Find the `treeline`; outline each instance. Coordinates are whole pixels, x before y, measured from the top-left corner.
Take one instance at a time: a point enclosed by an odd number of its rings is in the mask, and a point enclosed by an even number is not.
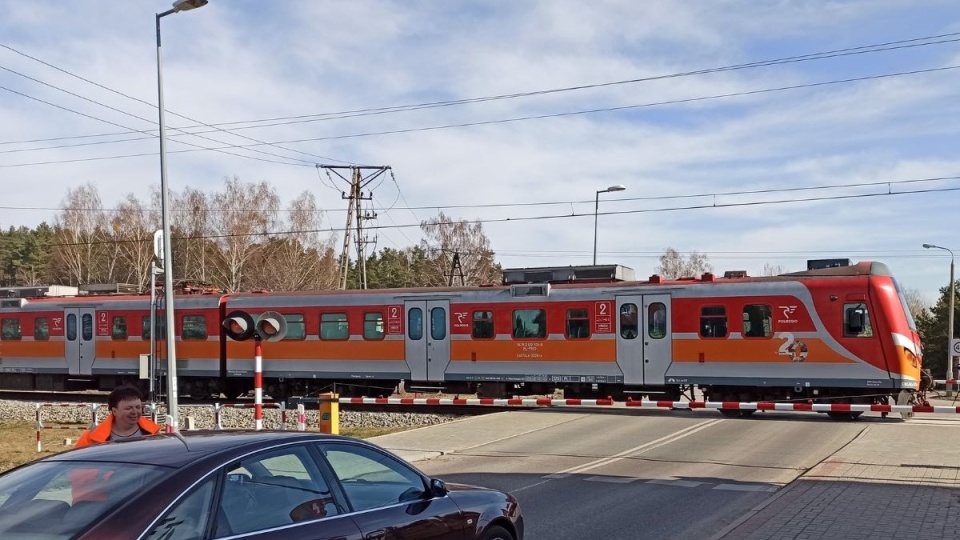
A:
[[[175,281],[202,283],[228,291],[270,290],[285,291],[326,289],[338,286],[339,258],[336,233],[323,232],[323,213],[313,195],[306,190],[283,207],[278,193],[267,182],[247,183],[236,177],[224,179],[223,189],[209,194],[190,188],[171,195],[170,217]],[[155,188],[148,202],[130,194],[114,208],[104,209],[97,188],[91,183],[69,190],[53,225],[42,224],[33,229],[23,227],[0,230],[0,286],[65,285],[128,283],[149,290],[154,231],[161,229],[160,189]],[[469,285],[499,283],[501,274],[481,224],[451,219],[441,214],[420,224],[425,237],[419,245],[398,249],[383,249],[366,257],[367,288],[432,286],[449,283],[454,254],[461,260],[454,282]],[[359,287],[359,270],[355,261],[350,261],[348,287]]]

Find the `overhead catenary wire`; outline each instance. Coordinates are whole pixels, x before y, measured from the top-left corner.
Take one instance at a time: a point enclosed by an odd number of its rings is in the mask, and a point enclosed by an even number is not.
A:
[[[950,43],[960,41],[960,32],[954,32],[860,46],[723,66],[615,81],[496,95],[395,106],[367,108],[326,113],[319,113],[253,120],[246,120],[209,124],[202,124],[177,128],[181,130],[192,129],[207,126],[220,130],[224,126],[235,126],[228,131],[288,125],[297,123],[349,118],[372,115],[487,102],[538,96],[660,80],[810,61]],[[1,43],[1,47],[85,81],[111,91],[114,91]],[[0,145],[33,142],[64,140],[63,136],[58,138],[0,142]],[[122,135],[130,132],[113,133],[75,136],[82,138]],[[139,101],[135,98],[119,93],[125,97]],[[246,127],[240,124],[253,124]]]
[[[369,132],[293,139],[260,144],[260,143],[229,145],[218,147],[169,151],[168,154],[190,153],[205,150],[215,151],[239,148],[246,149],[264,145],[289,144],[358,138],[433,131],[457,128],[473,127],[593,114],[705,101],[827,86],[905,76],[948,71],[958,69],[960,65],[938,67],[835,80],[784,86],[757,90],[736,92],[639,104],[608,107],[498,119]],[[0,165],[0,168],[13,168],[131,158],[155,155],[152,153],[133,154],[9,164]]]

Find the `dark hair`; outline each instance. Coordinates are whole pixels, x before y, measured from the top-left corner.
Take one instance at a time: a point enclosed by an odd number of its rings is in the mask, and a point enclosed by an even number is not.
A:
[[[132,399],[143,400],[143,395],[137,387],[130,385],[123,385],[114,389],[108,396],[108,407],[112,409],[118,406],[119,402]]]

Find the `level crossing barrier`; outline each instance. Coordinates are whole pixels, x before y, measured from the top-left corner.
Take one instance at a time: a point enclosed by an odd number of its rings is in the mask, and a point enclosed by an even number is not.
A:
[[[555,399],[547,398],[525,399],[516,398],[508,399],[480,398],[386,398],[346,397],[336,400],[340,404],[415,405],[525,407],[529,408],[544,407],[610,407],[619,406],[631,408],[672,409],[749,410],[836,412],[937,413],[947,413],[960,414],[960,406],[863,404],[794,402],[783,403],[777,402],[739,402],[636,400],[629,399],[624,402],[616,402],[611,399]]]
[[[92,429],[96,426],[97,420],[97,410],[100,406],[99,404],[55,403],[39,403],[35,405],[35,422],[37,453],[42,452],[42,438],[41,434],[43,429],[66,429],[75,431],[79,429]],[[91,421],[88,428],[83,428],[76,425],[64,425],[60,424],[47,426],[43,425],[43,409],[52,407],[87,408],[91,413]]]

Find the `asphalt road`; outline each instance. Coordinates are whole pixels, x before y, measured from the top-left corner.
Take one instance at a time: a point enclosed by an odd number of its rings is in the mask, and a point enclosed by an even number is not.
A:
[[[448,481],[482,485],[509,491],[518,497],[525,515],[528,540],[641,539],[709,538],[808,470],[850,443],[871,423],[898,424],[898,419],[869,418],[856,422],[834,422],[821,415],[784,413],[759,413],[750,419],[725,419],[717,415],[694,413],[601,412],[590,415],[570,413],[549,423],[528,415],[561,415],[565,412],[532,411],[503,414],[500,421],[538,426],[529,430],[504,429],[505,437],[490,436],[491,442],[416,463],[424,471]]]

